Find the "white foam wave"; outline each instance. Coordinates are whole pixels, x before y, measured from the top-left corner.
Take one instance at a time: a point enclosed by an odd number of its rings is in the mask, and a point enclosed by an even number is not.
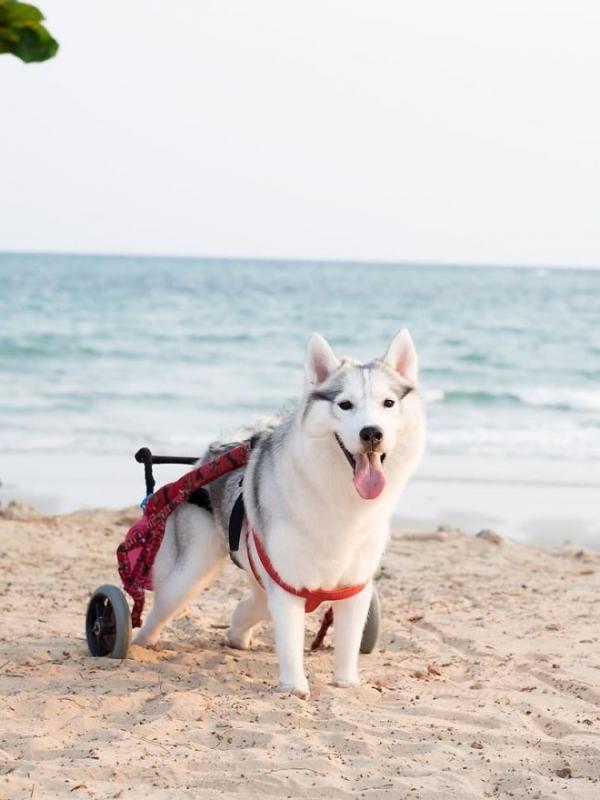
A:
[[[426,403],[429,404],[439,403],[443,401],[445,397],[445,392],[441,389],[426,389],[424,392],[424,398]]]
[[[429,428],[428,435],[428,448],[435,452],[456,454],[490,456],[501,454],[512,457],[568,458],[573,459],[600,459],[600,429],[584,429],[576,427],[564,427],[548,429],[534,428],[503,428],[467,427],[454,430]]]
[[[551,387],[538,387],[534,388],[516,389],[513,393],[517,398],[527,405],[551,408],[565,408],[584,411],[595,411],[600,410],[600,389]]]

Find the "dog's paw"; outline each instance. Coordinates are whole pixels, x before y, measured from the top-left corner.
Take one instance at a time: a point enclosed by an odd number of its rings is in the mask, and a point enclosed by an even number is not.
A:
[[[159,650],[158,638],[154,638],[150,637],[142,636],[139,633],[133,640],[132,644],[148,649]]]
[[[251,636],[249,632],[246,632],[242,634],[237,633],[230,627],[226,632],[226,639],[229,646],[235,649],[242,650],[246,650],[250,648],[251,644]]]
[[[344,677],[336,677],[334,680],[334,685],[339,688],[347,688],[359,686],[361,682],[357,674],[356,676]]]
[[[277,692],[295,696],[301,699],[305,700],[309,699],[310,693],[308,682],[305,680],[304,682],[292,683],[279,683],[276,689]]]

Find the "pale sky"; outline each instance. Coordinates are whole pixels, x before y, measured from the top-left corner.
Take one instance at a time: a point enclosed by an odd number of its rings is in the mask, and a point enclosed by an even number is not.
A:
[[[0,249],[197,255],[600,266],[600,3],[596,1],[374,0],[38,0],[61,47],[56,60],[28,66],[9,56],[0,56]]]

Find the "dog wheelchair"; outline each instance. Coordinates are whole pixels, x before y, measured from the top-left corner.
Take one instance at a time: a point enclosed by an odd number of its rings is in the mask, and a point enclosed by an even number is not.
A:
[[[118,568],[123,587],[134,601],[131,611],[125,594],[117,585],[107,584],[95,589],[88,603],[85,624],[87,645],[91,656],[121,659],[126,657],[131,642],[132,628],[140,626],[146,590],[152,590],[152,567],[163,537],[167,518],[176,506],[183,502],[191,502],[210,510],[210,503],[205,486],[213,480],[243,466],[249,457],[251,443],[241,443],[206,463],[185,474],[178,480],[155,491],[153,466],[163,464],[194,465],[200,460],[196,457],[155,456],[148,448],[141,448],[135,455],[136,461],[144,465],[146,496],[142,504],[143,516],[133,524],[117,551]],[[378,592],[374,589],[361,640],[360,652],[367,654],[374,650],[379,634],[381,612]],[[234,508],[229,528],[229,543],[232,559],[236,564],[235,553],[238,549],[243,516],[243,505],[239,501]],[[311,649],[319,649],[333,618],[331,606],[324,617]]]

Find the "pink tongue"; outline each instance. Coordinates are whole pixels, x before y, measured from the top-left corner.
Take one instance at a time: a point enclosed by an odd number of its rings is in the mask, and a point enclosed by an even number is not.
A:
[[[354,456],[356,462],[353,480],[355,486],[360,496],[364,499],[374,499],[378,497],[385,487],[385,477],[382,468],[380,453],[368,453]]]

